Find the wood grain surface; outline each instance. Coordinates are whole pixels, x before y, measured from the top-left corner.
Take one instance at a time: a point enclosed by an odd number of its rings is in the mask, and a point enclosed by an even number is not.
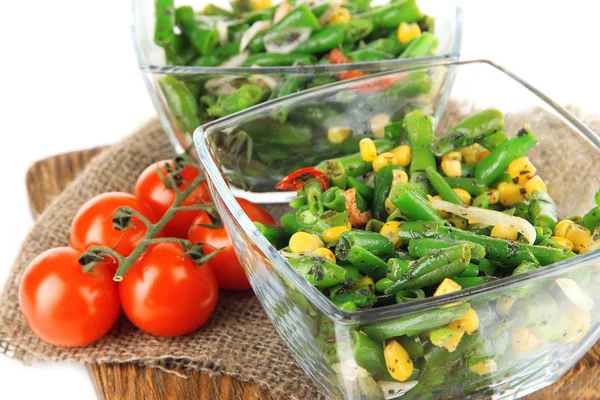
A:
[[[123,364],[106,364],[89,366],[90,375],[99,397],[108,400],[218,400],[272,400],[268,393],[251,383],[244,383],[230,377],[212,377],[197,371],[177,370],[178,374],[186,376],[188,379],[153,368],[145,367],[130,363]],[[31,210],[34,217],[40,214],[44,209],[77,175],[91,158],[102,151],[102,147],[54,156],[37,162],[28,170],[26,180]],[[564,399],[583,400],[600,400],[600,391],[597,386],[600,381],[600,341],[564,377],[554,384],[526,397],[527,400],[560,400]]]

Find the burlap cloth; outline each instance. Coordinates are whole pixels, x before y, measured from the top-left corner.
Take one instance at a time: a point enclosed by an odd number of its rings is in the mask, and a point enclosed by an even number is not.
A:
[[[274,396],[302,400],[323,398],[291,356],[252,293],[221,293],[217,309],[207,324],[194,334],[176,338],[161,338],[146,334],[133,327],[125,318],[121,317],[109,334],[95,344],[79,348],[65,349],[49,345],[40,340],[30,331],[19,310],[17,293],[19,281],[23,271],[33,257],[49,248],[68,244],[68,235],[71,219],[82,204],[93,196],[109,191],[131,191],[137,175],[150,163],[173,156],[173,151],[165,134],[157,120],[153,120],[96,157],[86,168],[42,214],[27,237],[13,266],[0,300],[0,352],[26,363],[37,361],[89,363],[131,362],[160,367],[176,366],[214,374],[229,375],[243,381],[251,381],[268,390]],[[554,173],[560,174],[564,167],[575,159],[583,160],[581,173],[598,171],[598,156],[583,139],[568,137],[566,148],[563,140],[542,140],[534,151],[538,168],[543,174]],[[537,133],[563,129],[566,137],[568,129],[564,123],[539,110],[527,115],[507,115],[507,132],[511,132],[527,121]],[[461,118],[456,106],[452,104],[443,125],[451,125]],[[593,130],[600,131],[600,120],[588,120]],[[560,193],[570,193],[563,188]],[[582,146],[590,149],[582,152]]]

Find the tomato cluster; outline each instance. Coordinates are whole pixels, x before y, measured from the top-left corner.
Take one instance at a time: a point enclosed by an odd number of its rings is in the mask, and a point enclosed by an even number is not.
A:
[[[177,205],[185,210],[168,213],[174,205],[177,194],[183,192],[201,173],[196,166],[186,165],[177,171],[177,191],[166,183],[165,177],[176,168],[174,160],[164,160],[149,166],[139,176],[134,189],[134,195],[118,192],[104,193],[93,198],[83,205],[74,218],[70,229],[70,246],[50,249],[36,257],[28,266],[22,277],[19,292],[20,308],[27,322],[36,335],[48,343],[66,347],[87,345],[103,337],[116,322],[121,307],[129,320],[141,330],[160,336],[179,336],[195,331],[207,321],[216,307],[219,289],[246,290],[250,288],[246,275],[236,256],[226,231],[217,216],[192,206],[210,204],[211,198],[205,181],[199,184]],[[275,226],[275,221],[265,210],[247,200],[237,199],[240,205],[252,220]],[[133,261],[120,282],[116,278],[119,265],[127,256]],[[201,265],[189,247],[181,243],[198,244],[205,261]],[[113,255],[93,252],[98,247],[113,249]],[[148,229],[162,227],[154,236]]]

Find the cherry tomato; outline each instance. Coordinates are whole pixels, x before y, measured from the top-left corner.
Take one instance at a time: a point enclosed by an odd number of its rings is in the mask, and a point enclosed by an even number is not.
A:
[[[160,336],[178,336],[193,332],[205,323],[214,311],[218,297],[218,284],[209,265],[196,265],[191,258],[184,257],[182,247],[177,243],[159,243],[150,246],[142,256],[135,262],[119,284],[119,292],[124,312],[132,323],[143,331]]]
[[[315,178],[321,183],[323,190],[327,190],[329,187],[329,183],[328,179],[325,174],[321,171],[314,167],[308,167],[306,168],[302,168],[296,171],[291,173],[280,181],[275,187],[278,190],[295,190],[293,191],[301,190],[303,187],[305,182],[310,178]]]
[[[217,248],[223,248],[219,253],[208,262],[211,266],[221,289],[246,290],[251,288],[250,284],[244,270],[239,261],[232,246],[226,230],[224,227],[213,229],[198,225],[201,224],[211,225],[211,219],[207,213],[202,212],[193,223],[189,233],[189,240],[193,243],[197,243],[202,242],[207,243]],[[237,200],[244,211],[252,221],[260,222],[266,225],[276,225],[274,219],[263,209],[259,206],[244,199],[238,198]],[[212,253],[215,250],[209,246],[203,246],[206,254]]]
[[[158,220],[155,213],[139,202],[131,194],[118,192],[110,192],[96,196],[83,205],[75,216],[71,226],[70,241],[71,247],[85,252],[91,245],[101,245],[110,247],[123,256],[128,256],[145,236],[147,229],[143,222],[135,217],[131,218],[130,225],[123,230],[118,230],[113,227],[113,215],[120,207],[127,206],[139,212],[154,223]]]
[[[329,61],[333,64],[344,64],[352,62],[338,49],[333,49],[330,53],[328,57]]]
[[[351,70],[347,72],[340,77],[340,80],[347,80],[356,78],[364,76],[364,73],[356,70]]]
[[[167,189],[158,174],[159,170],[165,177],[167,174],[166,166],[173,166],[172,160],[164,160],[153,164],[148,167],[141,173],[136,182],[134,190],[134,194],[137,199],[155,212],[156,215],[162,216],[169,208],[173,203],[175,199],[175,191],[172,189]],[[187,233],[193,220],[199,213],[199,211],[180,211],[167,223],[162,232],[165,237],[170,237],[187,238]],[[205,180],[182,202],[181,206],[187,206],[205,203],[210,201],[210,195]],[[188,184],[192,182],[199,174],[199,170],[192,166],[187,166],[180,174],[183,182],[179,187],[181,191],[186,190]]]
[[[117,285],[108,269],[97,265],[91,272],[84,272],[78,262],[81,252],[69,247],[58,247],[46,251],[31,261],[24,273],[19,286],[19,300],[21,311],[33,332],[41,339],[51,344],[66,347],[83,346],[98,340],[108,332],[117,319],[120,307],[119,295]]]
[[[366,82],[356,84],[349,88],[355,90],[360,93],[367,94],[377,92],[390,86],[401,80],[405,80],[407,76],[406,74],[398,75],[373,79]]]

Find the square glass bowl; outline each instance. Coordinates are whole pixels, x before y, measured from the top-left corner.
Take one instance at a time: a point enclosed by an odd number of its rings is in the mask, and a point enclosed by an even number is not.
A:
[[[496,107],[505,112],[505,133],[513,136],[522,124],[529,124],[540,143],[528,154],[556,202],[561,216],[580,215],[594,206],[593,197],[600,183],[597,172],[600,167],[600,139],[578,119],[519,78],[488,61],[440,64],[384,74],[292,95],[202,126],[196,130],[194,138],[213,198],[239,258],[260,301],[274,325],[298,362],[319,388],[331,398],[356,399],[411,398],[517,398],[555,382],[584,355],[600,336],[600,251],[596,250],[546,267],[438,297],[355,312],[343,311],[303,278],[261,234],[239,206],[225,180],[219,141],[248,122],[269,119],[279,109],[291,110],[317,102],[321,104],[339,103],[339,94],[379,85],[391,79],[398,83],[422,73],[441,80],[439,93],[444,93],[444,76],[456,74],[449,101],[436,130],[439,135],[464,115],[481,108]],[[381,347],[386,339],[406,334],[412,335],[412,354],[424,353],[414,361],[417,372],[406,382],[389,382],[385,370],[357,368],[381,361]],[[434,346],[420,333],[444,325],[471,306],[479,314],[480,328],[474,335],[464,335],[454,353]],[[342,105],[349,120],[359,111],[366,121],[371,114],[389,107],[390,99],[369,91]],[[434,114],[444,103],[439,95],[431,97],[427,113]],[[328,130],[325,126],[311,130],[315,140],[320,140]],[[367,333],[372,342],[367,342],[363,333]]]
[[[201,104],[200,97],[208,85],[219,83],[225,90],[229,89],[234,90],[241,85],[250,81],[258,81],[273,88],[273,92],[277,92],[283,81],[290,79],[297,79],[306,84],[314,85],[334,81],[336,76],[342,75],[350,70],[358,71],[366,74],[396,69],[418,63],[458,59],[461,43],[461,32],[462,28],[461,11],[453,0],[416,0],[423,13],[435,18],[435,34],[439,41],[436,56],[414,59],[399,59],[383,61],[332,65],[312,65],[293,67],[282,67],[234,68],[177,66],[166,65],[164,51],[154,43],[155,2],[151,0],[133,0],[133,36],[140,69],[144,80],[163,127],[171,139],[172,144],[179,151],[185,149],[191,144],[193,129],[208,120],[201,115],[207,106]],[[175,95],[168,96],[159,83],[166,78],[183,82],[190,90],[192,109],[197,108],[197,124],[193,123],[193,114],[190,122],[189,113],[184,113],[179,111],[182,100]],[[200,11],[210,1],[204,0],[175,0],[176,6],[190,5]],[[224,6],[225,1],[212,1],[216,5]],[[388,0],[373,3],[386,4]],[[188,115],[186,119],[181,114]]]

